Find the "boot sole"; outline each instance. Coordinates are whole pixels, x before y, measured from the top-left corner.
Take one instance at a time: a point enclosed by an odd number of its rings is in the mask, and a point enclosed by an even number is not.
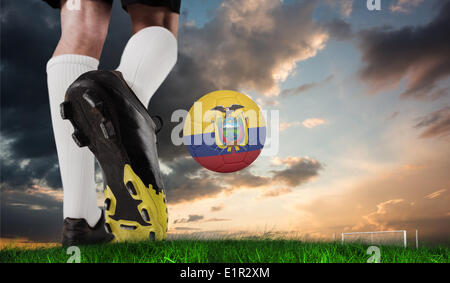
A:
[[[86,80],[78,83],[76,87],[69,89],[65,100],[60,107],[62,118],[70,121],[74,128],[72,138],[79,147],[88,147],[95,155],[100,165],[104,177],[105,211],[105,230],[114,235],[113,242],[130,242],[146,240],[165,240],[167,232],[168,216],[164,190],[158,192],[150,183],[147,187],[132,168],[129,156],[121,141],[120,132],[120,128],[114,108],[108,98],[107,90],[95,82]]]

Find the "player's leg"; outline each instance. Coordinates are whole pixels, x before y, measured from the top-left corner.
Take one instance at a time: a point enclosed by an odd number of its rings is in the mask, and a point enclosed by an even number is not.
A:
[[[131,14],[136,32],[129,41],[124,51],[118,71],[97,71],[84,74],[73,83],[68,91],[63,106],[64,118],[69,119],[74,125],[80,147],[88,146],[98,159],[101,166],[105,185],[105,201],[106,229],[114,235],[116,241],[129,241],[151,239],[162,240],[166,238],[167,228],[167,211],[164,186],[159,166],[156,145],[156,127],[146,108],[150,98],[161,84],[175,64],[177,56],[177,42],[173,33],[166,28],[175,27],[168,18],[177,18],[176,11],[169,10],[170,3],[178,1],[170,0],[124,1],[125,6]],[[164,7],[152,7],[154,3],[169,5]],[[150,4],[144,6],[135,2]]]
[[[168,0],[164,1],[140,0],[122,0],[132,20],[132,29],[134,34],[128,42],[122,55],[120,64],[118,69],[122,74],[124,78],[144,105],[147,106],[151,98],[170,72],[175,64],[177,59],[177,35],[180,1]],[[151,6],[153,2],[165,3],[167,6]]]
[[[48,87],[52,121],[64,193],[64,219],[63,244],[67,245],[100,241],[104,230],[102,224],[100,233],[92,233],[91,228],[96,227],[98,223],[102,221],[102,213],[96,202],[94,171],[94,156],[88,149],[79,149],[72,139],[73,127],[67,122],[60,118],[60,105],[63,101],[68,88],[81,74],[97,69],[100,55],[107,33],[111,9],[111,3],[102,1],[89,1],[81,0],[79,10],[68,5],[67,1],[63,0],[55,5],[61,7],[61,36],[53,56],[47,64]],[[66,231],[74,226],[80,231]],[[84,226],[80,230],[80,221]]]
[[[80,6],[70,6],[67,0],[61,0],[61,36],[53,55],[53,57],[66,54],[74,54],[92,57],[99,60],[107,34],[112,6],[112,0],[80,0]]]
[[[178,22],[181,0],[122,0],[123,6],[127,11],[131,18],[133,35],[128,42],[123,52],[118,70],[130,88],[145,107],[148,107],[151,98],[166,78],[174,66],[177,60],[177,42]],[[144,150],[151,153],[148,157],[148,161],[151,165],[151,169],[158,187],[164,187],[159,166],[156,143],[156,139],[147,139]],[[149,217],[154,219],[160,223],[165,222],[162,229],[167,231],[167,208],[165,213],[150,211]],[[152,201],[161,207],[166,207],[164,194],[163,202],[155,197]]]
[[[174,34],[175,37],[177,37],[178,29],[179,11],[180,5],[179,0],[177,4],[176,1],[171,1],[165,6],[152,6],[144,4],[152,1],[123,1],[126,3],[132,3],[125,6],[131,18],[132,22],[132,30],[134,34],[145,28],[152,26],[158,26],[163,27],[167,29]]]

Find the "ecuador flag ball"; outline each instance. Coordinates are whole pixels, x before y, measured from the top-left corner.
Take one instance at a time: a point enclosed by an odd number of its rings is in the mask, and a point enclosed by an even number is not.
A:
[[[250,165],[259,155],[264,145],[266,134],[266,127],[264,118],[258,105],[251,99],[247,96],[236,91],[224,90],[208,93],[193,104],[185,120],[183,133],[184,137],[184,142],[193,158],[204,167],[212,171],[226,173],[238,171]]]

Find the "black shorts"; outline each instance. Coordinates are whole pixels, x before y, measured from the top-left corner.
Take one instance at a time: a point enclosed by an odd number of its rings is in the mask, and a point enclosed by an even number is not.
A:
[[[122,4],[122,6],[126,11],[126,6],[138,3],[151,6],[165,6],[167,7],[172,11],[179,14],[180,10],[181,0],[121,0]],[[60,8],[60,6],[61,0],[42,0],[48,3],[51,7],[56,8]],[[89,0],[92,1],[102,1],[111,3],[114,1],[112,0]]]

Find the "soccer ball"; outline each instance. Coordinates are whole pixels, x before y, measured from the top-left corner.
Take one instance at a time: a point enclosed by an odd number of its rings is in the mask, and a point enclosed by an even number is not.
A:
[[[189,112],[185,120],[183,135],[184,135],[184,142],[193,158],[202,166],[212,171],[223,173],[235,172],[244,169],[255,161],[263,148],[266,136],[266,128],[264,118],[259,107],[252,99],[245,95],[235,91],[225,90],[212,92],[207,94],[194,103]]]

